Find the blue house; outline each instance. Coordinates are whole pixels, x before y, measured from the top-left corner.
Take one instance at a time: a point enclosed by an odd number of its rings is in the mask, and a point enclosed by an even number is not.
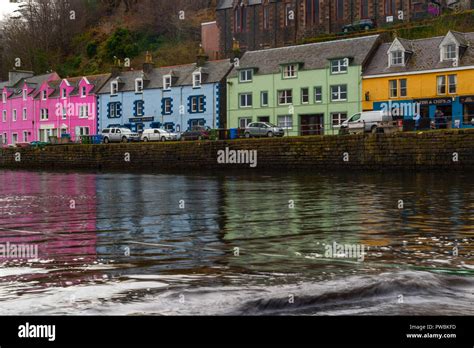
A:
[[[172,131],[180,132],[188,130],[197,125],[218,129],[226,128],[226,104],[225,100],[226,92],[226,78],[232,67],[230,60],[209,61],[203,56],[198,56],[198,63],[177,66],[154,68],[150,55],[147,55],[147,62],[143,65],[143,70],[135,71],[115,72],[99,92],[98,105],[98,130],[113,126],[119,126],[129,128],[136,133],[148,128],[162,128]]]

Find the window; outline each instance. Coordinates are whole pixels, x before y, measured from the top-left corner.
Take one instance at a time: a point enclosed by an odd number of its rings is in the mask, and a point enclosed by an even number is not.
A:
[[[385,2],[384,7],[385,15],[389,16],[393,15],[393,9],[395,4],[394,0],[384,0]]]
[[[279,127],[289,129],[293,128],[293,117],[290,115],[286,115],[282,116],[278,116],[277,121]]]
[[[444,55],[443,60],[455,60],[457,57],[457,46],[454,44],[449,44],[444,46]]]
[[[292,5],[289,3],[288,2],[285,6],[285,25],[286,27],[290,26],[290,23],[292,23],[294,19],[294,13],[292,9]]]
[[[267,5],[263,7],[263,26],[264,30],[268,30],[270,27],[270,7]]]
[[[308,24],[312,24],[319,23],[319,19],[320,13],[319,15],[320,9],[320,0],[306,0],[306,23]]]
[[[401,79],[399,80],[400,90],[400,97],[407,97],[407,79]]]
[[[391,59],[390,64],[391,66],[395,66],[404,65],[404,52],[402,51],[393,51],[395,52],[391,52]]]
[[[250,82],[252,81],[253,71],[250,69],[246,69],[248,70],[244,70],[240,71],[239,77],[239,81],[242,82]]]
[[[315,94],[315,103],[321,103],[322,101],[322,87],[320,86],[318,86],[314,88]]]
[[[40,119],[43,120],[48,120],[49,118],[49,109],[45,108],[42,108],[40,112]]]
[[[252,124],[252,118],[248,117],[243,117],[245,118],[239,118],[239,128],[243,129],[247,127],[251,122]]]
[[[335,127],[339,127],[341,126],[343,122],[347,120],[347,113],[333,113],[331,114],[332,126]]]
[[[23,97],[23,100],[26,101],[27,99],[28,94],[28,90],[27,89],[23,89],[23,95],[22,93]]]
[[[248,107],[252,107],[252,94],[250,93],[244,93],[239,95],[241,96],[239,97],[240,101],[240,107],[243,108]]]
[[[309,102],[309,88],[302,88],[301,91],[301,103],[304,104],[308,104]]]
[[[17,133],[13,133],[12,136],[12,145],[15,145],[18,141],[18,135]]]
[[[136,104],[136,116],[143,116],[144,114],[144,101],[137,101]]]
[[[239,5],[234,11],[234,26],[235,32],[241,32],[245,31],[246,23],[246,7],[242,5]]]
[[[15,122],[17,121],[17,111],[18,110],[14,109],[12,111],[12,121]]]
[[[263,106],[264,107],[269,105],[268,97],[268,93],[267,91],[263,91],[262,93],[261,91],[261,106]]]
[[[28,143],[28,131],[23,131],[23,143]]]
[[[143,93],[143,79],[139,78],[135,80],[135,93]]]
[[[437,79],[437,91],[438,95],[441,95],[446,94],[446,77],[444,76],[438,76]]]
[[[369,17],[369,0],[361,0],[361,4],[360,15],[362,19],[365,19]]]
[[[3,122],[7,122],[7,111],[5,110],[3,110],[2,115],[2,120]]]
[[[448,93],[451,94],[456,94],[457,92],[457,75],[448,75]]]
[[[334,60],[331,61],[331,72],[332,74],[336,74],[347,73],[348,67],[348,59],[346,58],[342,59]]]
[[[115,81],[111,82],[111,95],[117,95],[118,93],[118,81]]]
[[[81,89],[81,96],[82,98],[86,97],[87,93],[87,90],[85,86],[82,86]]]
[[[397,98],[398,96],[398,91],[397,80],[390,80],[389,83],[389,88],[390,98]]]
[[[193,96],[195,97],[191,97],[191,108],[190,112],[193,113],[201,113],[205,111],[204,109],[205,97],[203,96]]]
[[[346,101],[347,99],[347,85],[338,85],[334,86],[331,86],[331,101]]]
[[[288,65],[287,65],[284,67],[283,76],[285,79],[289,78],[293,78],[297,77],[297,69],[296,65],[292,64]]]
[[[23,108],[22,113],[22,120],[27,120],[27,108]]]
[[[42,91],[42,100],[46,100],[47,98],[47,90],[43,90],[45,91]]]
[[[171,75],[168,75],[163,77],[163,86],[164,90],[170,90],[172,86],[172,79]]]
[[[67,95],[67,91],[66,88],[62,88],[61,91],[61,97],[62,99],[66,99]]]
[[[120,103],[110,103],[109,106],[109,117],[112,118],[118,118],[120,117],[119,108]]]
[[[88,118],[89,116],[89,110],[87,105],[81,105],[79,109],[79,118]]]
[[[76,136],[85,136],[90,134],[90,132],[89,127],[76,127]]]
[[[337,0],[337,18],[338,20],[342,20],[344,17],[344,4],[345,0]]]
[[[193,88],[200,88],[201,86],[201,72],[197,72],[193,73]]]
[[[65,120],[67,119],[67,110],[66,106],[62,106],[61,109],[62,109],[61,111],[62,115],[62,119]]]
[[[3,133],[3,142],[5,145],[8,144],[8,138],[7,133]]]
[[[288,90],[282,90],[278,92],[278,97],[279,105],[287,105],[292,104],[293,100],[292,99],[292,90],[290,89]]]
[[[3,103],[6,103],[7,99],[7,94],[8,93],[4,92],[3,91],[2,98]]]
[[[163,101],[163,112],[165,115],[169,115],[172,114],[172,99],[170,98],[165,98]]]

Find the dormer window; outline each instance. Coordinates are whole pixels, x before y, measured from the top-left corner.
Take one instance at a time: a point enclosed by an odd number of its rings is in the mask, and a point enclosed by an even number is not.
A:
[[[251,82],[253,77],[253,70],[251,69],[247,69],[245,70],[241,70],[239,74],[239,82]]]
[[[62,88],[61,91],[61,97],[62,99],[66,99],[67,95],[67,91],[66,88]]]
[[[290,78],[296,78],[297,76],[297,66],[294,64],[291,64],[284,66],[283,73],[283,78],[287,79]]]
[[[6,103],[7,101],[7,94],[8,93],[4,92],[3,91],[2,98],[3,103]]]
[[[452,60],[456,60],[457,58],[457,54],[458,52],[456,44],[448,44],[443,47],[443,60],[445,61]]]
[[[47,100],[47,90],[43,90],[42,93],[42,100]]]
[[[26,89],[24,89],[23,92],[22,96],[23,94],[23,100],[26,101],[27,99],[28,94],[28,90]]]
[[[200,88],[201,86],[201,72],[194,72],[193,75],[193,88]]]
[[[348,58],[345,58],[341,59],[331,60],[331,74],[340,74],[347,73],[348,70],[349,60]]]
[[[135,93],[143,93],[144,86],[143,79],[141,78],[137,78],[135,81]]]
[[[172,85],[172,79],[171,75],[167,75],[163,77],[163,86],[164,90],[170,90]]]
[[[404,52],[399,50],[397,51],[395,51],[391,52],[390,66],[403,66],[404,64]]]
[[[81,97],[83,98],[87,96],[87,90],[85,86],[82,86],[81,89]]]
[[[111,82],[111,95],[117,95],[118,93],[118,81],[115,81]]]

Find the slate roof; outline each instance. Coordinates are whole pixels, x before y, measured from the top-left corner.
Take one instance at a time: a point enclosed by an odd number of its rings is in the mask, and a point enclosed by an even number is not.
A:
[[[379,35],[373,35],[371,36],[310,44],[253,51],[247,51],[240,60],[240,64],[238,68],[234,68],[229,77],[237,77],[239,70],[249,68],[256,68],[259,75],[280,73],[282,64],[297,63],[303,63],[302,70],[310,70],[323,69],[329,67],[330,59],[345,58],[351,58],[351,65],[364,65],[370,55],[379,43]]]
[[[234,3],[234,0],[219,0],[217,6],[217,10],[222,10],[232,8]],[[258,5],[262,4],[263,1],[261,0],[248,0],[248,6]],[[271,0],[268,2],[272,3],[277,2],[277,0]]]
[[[89,93],[91,94],[98,93],[98,92],[110,78],[111,74],[101,74],[95,75],[85,76],[85,77],[94,87]],[[70,86],[75,88],[70,92],[69,96],[78,96],[80,92],[79,88],[79,84],[82,80],[83,76],[79,76],[81,77],[64,78],[69,82]],[[59,88],[61,84],[64,79],[53,81],[49,83],[50,88],[54,88],[54,92],[50,96],[51,98],[55,98],[60,96],[60,88]]]
[[[443,36],[425,39],[409,40],[404,40],[404,42],[409,41],[412,53],[408,59],[405,66],[388,67],[388,58],[387,53],[392,43],[387,43],[380,45],[363,74],[365,76],[396,73],[419,72],[426,70],[433,70],[453,67],[452,61],[440,62],[440,51],[439,46],[445,37]],[[468,33],[460,33],[452,32],[455,36],[463,45],[467,46],[458,63],[459,67],[474,65],[474,32]]]
[[[163,88],[163,76],[171,74],[174,78],[172,84],[173,87],[180,86],[192,86],[192,75],[198,68],[196,63],[183,65],[166,67],[155,68],[149,73],[145,73],[141,70],[129,71],[123,72],[118,76],[119,82],[119,92],[135,91],[135,80],[142,77],[144,81],[144,89],[158,89]],[[233,65],[228,58],[224,60],[208,61],[201,67],[202,77],[202,84],[219,82],[226,77]],[[99,94],[105,94],[110,93],[110,83],[118,77],[110,77],[106,84],[99,90]]]
[[[22,79],[18,81],[15,85],[11,86],[8,86],[9,89],[13,91],[13,93],[10,97],[10,99],[18,98],[22,97],[22,88],[25,82],[29,87],[36,89],[32,92],[31,91],[29,95],[37,93],[37,88],[41,86],[43,82],[48,80],[56,73],[52,73],[44,74]]]

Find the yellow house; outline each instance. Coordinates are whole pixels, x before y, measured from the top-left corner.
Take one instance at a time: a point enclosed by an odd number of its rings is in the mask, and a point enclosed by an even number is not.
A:
[[[363,75],[362,85],[364,101],[362,106],[364,110],[385,110],[393,112],[394,116],[406,119],[425,119],[438,121],[442,119],[451,127],[474,128],[474,33],[462,33],[450,31],[446,36],[415,40],[396,38],[393,42],[380,45],[367,67]],[[422,122],[426,125],[431,122]]]

